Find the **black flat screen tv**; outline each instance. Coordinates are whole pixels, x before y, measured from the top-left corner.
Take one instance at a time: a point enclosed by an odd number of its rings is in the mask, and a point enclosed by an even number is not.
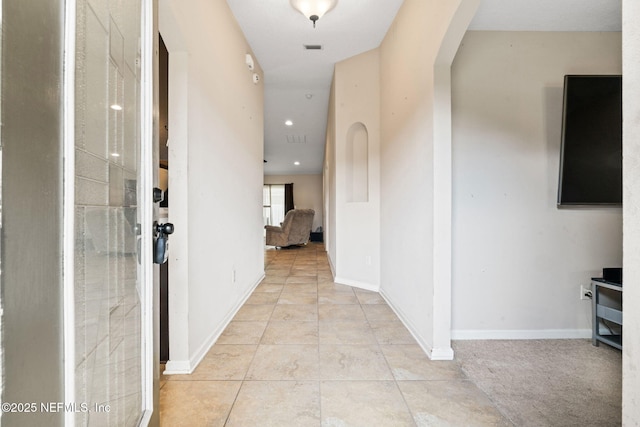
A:
[[[558,202],[558,206],[581,205],[622,205],[622,77],[618,75],[565,75],[564,86],[563,119]]]

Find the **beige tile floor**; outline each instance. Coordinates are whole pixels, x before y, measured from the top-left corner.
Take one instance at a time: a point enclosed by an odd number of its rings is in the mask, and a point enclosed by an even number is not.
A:
[[[367,426],[434,426],[447,425],[492,426],[511,425],[481,390],[465,376],[456,362],[430,361],[379,294],[333,283],[324,247],[320,244],[311,243],[304,248],[265,251],[266,276],[192,375],[167,376],[162,382],[160,396],[161,422],[163,426]]]

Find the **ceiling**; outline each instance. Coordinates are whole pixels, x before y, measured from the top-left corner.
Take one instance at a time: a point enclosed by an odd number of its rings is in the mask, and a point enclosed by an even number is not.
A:
[[[337,6],[318,21],[315,29],[310,21],[291,7],[288,0],[227,0],[264,73],[265,116],[264,174],[269,175],[302,174],[318,174],[322,172],[329,96],[334,64],[348,58],[378,47],[394,19],[404,0],[339,0]],[[621,0],[483,0],[469,30],[538,31],[621,31]],[[304,45],[322,45],[321,50],[305,50]],[[293,121],[292,127],[284,125],[287,120]]]

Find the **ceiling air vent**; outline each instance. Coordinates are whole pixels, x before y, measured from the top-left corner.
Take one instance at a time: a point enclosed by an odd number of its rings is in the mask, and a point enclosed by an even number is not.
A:
[[[305,50],[321,50],[323,49],[322,45],[303,45]]]
[[[286,137],[287,143],[292,144],[305,144],[307,143],[307,139],[306,135],[287,135]]]

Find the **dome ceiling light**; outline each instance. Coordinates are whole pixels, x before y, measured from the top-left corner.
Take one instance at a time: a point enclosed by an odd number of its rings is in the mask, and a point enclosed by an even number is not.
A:
[[[320,19],[325,14],[336,6],[338,0],[290,0],[291,6],[297,10],[313,22],[314,29],[316,26],[316,21]]]

